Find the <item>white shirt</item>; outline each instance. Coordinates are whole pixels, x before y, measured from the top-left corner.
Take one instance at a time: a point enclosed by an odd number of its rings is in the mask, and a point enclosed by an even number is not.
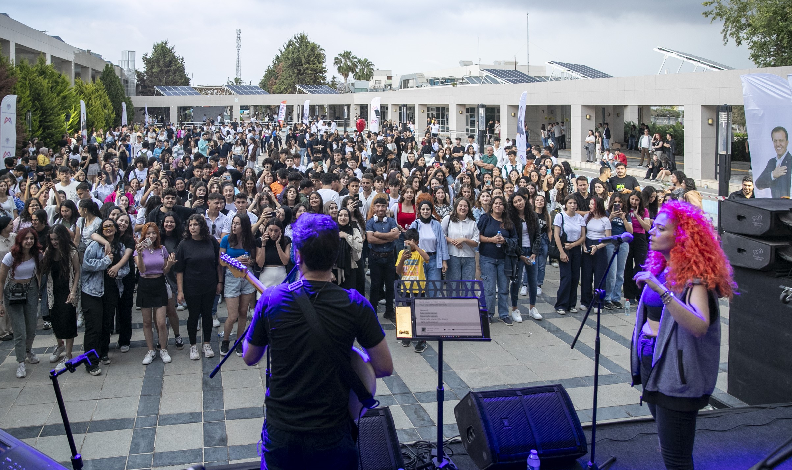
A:
[[[332,201],[336,203],[340,209],[340,197],[337,191],[327,188],[323,188],[316,191],[321,195],[323,203],[326,203]]]
[[[221,233],[231,233],[231,224],[235,215],[237,214],[237,210],[230,211],[226,216],[226,220],[223,228]],[[258,221],[258,217],[253,213],[249,211],[245,211],[250,220],[252,227]],[[211,228],[211,224],[209,227]]]

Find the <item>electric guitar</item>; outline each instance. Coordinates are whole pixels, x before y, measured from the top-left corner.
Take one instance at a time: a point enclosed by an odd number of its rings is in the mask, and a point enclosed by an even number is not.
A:
[[[350,360],[354,371],[358,376],[363,384],[373,397],[376,393],[376,376],[368,354],[359,348],[353,346],[350,355]],[[256,288],[262,295],[266,289],[258,279],[249,271],[247,267],[235,259],[230,257],[225,253],[220,253],[220,264],[227,267],[232,274],[238,278],[244,278]],[[350,416],[356,423],[364,407],[354,392],[350,390],[348,408]]]

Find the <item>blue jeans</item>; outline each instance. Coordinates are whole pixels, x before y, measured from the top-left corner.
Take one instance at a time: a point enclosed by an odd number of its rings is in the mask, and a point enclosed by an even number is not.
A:
[[[430,255],[429,261],[425,262],[424,265],[425,278],[427,281],[432,280],[438,280],[438,281],[442,279],[442,269],[437,267],[437,254],[435,253]]]
[[[320,468],[343,470],[356,470],[358,466],[358,452],[351,433],[351,425],[348,424],[337,428],[314,432],[294,432],[278,429],[268,424],[265,419],[262,431],[262,456],[261,469],[278,470]]]
[[[628,150],[637,150],[636,139],[634,136],[630,136],[628,142]]]
[[[519,290],[521,286],[521,281],[527,280],[527,283],[529,295],[529,305],[534,306],[536,302],[537,274],[537,264],[526,264],[520,260],[518,274],[511,283],[511,307],[517,307]],[[530,248],[522,247],[522,255],[528,257],[530,256]]]
[[[446,274],[446,280],[456,281],[459,280],[471,280],[475,279],[475,274],[476,268],[475,257],[462,257],[450,256],[448,262],[448,268]]]
[[[549,239],[546,233],[541,234],[542,244],[540,248],[540,254],[538,254],[536,259],[537,273],[537,286],[542,286],[545,278],[545,274],[548,257],[549,243]]]
[[[508,301],[509,293],[509,282],[505,272],[505,259],[498,259],[480,255],[479,260],[481,275],[486,293],[486,305],[490,316],[493,316],[497,312],[501,318],[509,317]],[[497,294],[497,310],[495,309],[496,299]]]
[[[619,251],[617,256],[612,265],[607,277],[606,284],[606,296],[605,301],[615,302],[621,300],[621,292],[624,281],[625,266],[629,250],[629,243],[621,243],[619,246]],[[616,246],[612,244],[607,244],[607,256],[609,261],[615,250]]]
[[[299,148],[299,152],[301,165],[303,165],[307,166],[308,164],[306,160],[307,148]]]

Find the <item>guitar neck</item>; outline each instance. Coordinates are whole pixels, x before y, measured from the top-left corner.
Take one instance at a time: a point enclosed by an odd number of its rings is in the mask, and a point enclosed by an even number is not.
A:
[[[245,279],[256,288],[259,293],[262,294],[266,288],[263,285],[249,270],[245,275]]]

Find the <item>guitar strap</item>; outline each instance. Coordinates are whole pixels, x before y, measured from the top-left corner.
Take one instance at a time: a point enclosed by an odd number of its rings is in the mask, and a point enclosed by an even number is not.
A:
[[[328,354],[320,356],[326,358],[325,361],[329,359],[337,365],[342,382],[356,394],[359,400],[365,408],[372,409],[379,405],[373,397],[353,369],[350,362],[348,354],[343,353],[330,340],[323,326],[319,321],[315,310],[306,293],[304,286],[300,286],[299,288],[292,290],[296,300],[302,311],[307,322],[313,333],[314,337]]]

